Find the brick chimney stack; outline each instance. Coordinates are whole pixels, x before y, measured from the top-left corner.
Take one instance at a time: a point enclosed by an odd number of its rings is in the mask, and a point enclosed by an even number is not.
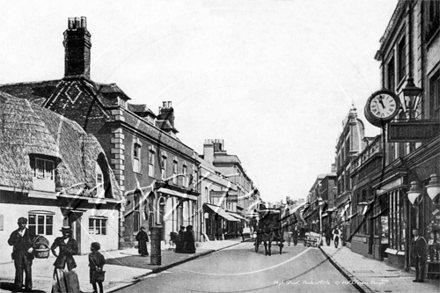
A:
[[[82,17],[68,18],[68,29],[64,33],[64,40],[63,44],[65,48],[65,77],[76,76],[82,75],[90,79],[91,45],[91,35],[87,29],[87,24],[86,17]]]

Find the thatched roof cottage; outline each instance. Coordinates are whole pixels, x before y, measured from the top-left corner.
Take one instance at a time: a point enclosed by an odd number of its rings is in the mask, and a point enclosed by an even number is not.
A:
[[[103,150],[97,139],[91,134],[86,133],[77,123],[25,99],[17,98],[0,91],[0,237],[5,240],[16,227],[17,217],[28,217],[28,227],[52,241],[58,234],[59,227],[69,224],[74,230],[74,237],[79,241],[82,252],[86,253],[91,242],[96,241],[103,243],[104,249],[118,249],[118,227],[119,203],[122,195]],[[0,259],[10,259],[10,249],[5,242],[0,242]]]

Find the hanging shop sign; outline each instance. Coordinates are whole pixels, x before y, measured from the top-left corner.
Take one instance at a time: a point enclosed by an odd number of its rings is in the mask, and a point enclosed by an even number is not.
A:
[[[388,140],[391,142],[418,142],[430,139],[436,136],[440,133],[440,122],[436,121],[429,121],[424,120],[420,121],[396,122],[391,122],[390,125],[388,135]]]

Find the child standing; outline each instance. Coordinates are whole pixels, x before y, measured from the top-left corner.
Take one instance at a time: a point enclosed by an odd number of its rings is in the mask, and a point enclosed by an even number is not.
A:
[[[101,248],[99,243],[94,241],[91,245],[91,252],[89,255],[90,278],[90,283],[92,284],[93,288],[93,293],[97,293],[97,284],[98,284],[100,292],[101,293],[103,293],[103,287],[102,283],[104,279],[103,275],[104,277],[103,267],[105,263],[105,259],[103,255],[99,252],[100,248]]]

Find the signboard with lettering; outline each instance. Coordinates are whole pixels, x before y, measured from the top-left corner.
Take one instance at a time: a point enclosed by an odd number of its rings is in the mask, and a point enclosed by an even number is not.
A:
[[[436,136],[440,133],[440,121],[411,121],[409,122],[391,122],[389,126],[388,137],[389,142],[418,142],[430,139]]]

